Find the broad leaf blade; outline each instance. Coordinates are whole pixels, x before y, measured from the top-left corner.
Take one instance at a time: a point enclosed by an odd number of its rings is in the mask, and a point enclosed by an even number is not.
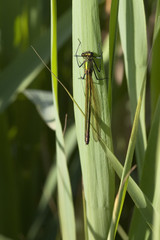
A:
[[[142,85],[144,75],[146,71],[147,59],[147,41],[146,28],[145,15],[143,1],[135,1],[121,0],[119,6],[119,25],[121,41],[124,54],[125,65],[125,69],[127,81],[129,96],[130,97],[131,113],[132,121],[135,114],[136,108]],[[146,147],[146,139],[145,116],[145,107],[144,103],[145,97],[145,93],[142,102],[142,106],[140,116],[140,122],[136,146],[136,151],[137,161],[139,176],[141,176],[141,171],[142,171],[144,155]]]

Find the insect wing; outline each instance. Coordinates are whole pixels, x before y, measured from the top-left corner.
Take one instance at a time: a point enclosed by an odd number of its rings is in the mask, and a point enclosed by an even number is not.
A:
[[[101,117],[100,118],[101,114],[100,116],[101,112],[100,109],[99,98],[98,93],[96,87],[94,87],[93,80],[91,82],[92,93],[91,96],[92,96],[91,103],[92,101],[91,106],[91,112],[92,110],[91,119],[91,123],[93,131],[92,130],[93,134],[93,137],[95,141],[99,141],[100,135],[101,135],[100,128],[100,123],[99,125],[100,121]]]

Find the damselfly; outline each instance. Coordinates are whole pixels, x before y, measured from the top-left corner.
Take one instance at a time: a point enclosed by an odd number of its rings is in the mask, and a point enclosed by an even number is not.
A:
[[[75,55],[79,68],[83,66],[84,66],[84,76],[80,78],[84,80],[86,76],[85,98],[85,143],[89,145],[90,135],[90,131],[91,111],[92,113],[92,121],[91,123],[94,131],[93,132],[93,136],[96,142],[97,141],[100,135],[99,121],[97,120],[100,119],[100,112],[101,114],[98,95],[96,90],[97,90],[94,86],[92,76],[93,71],[97,80],[102,80],[97,77],[96,70],[99,72],[101,71],[101,66],[102,52],[101,55],[98,55],[93,52],[89,51],[84,52],[80,55],[78,55],[78,51],[81,44],[80,40],[79,39],[79,44]],[[83,58],[83,62],[79,63],[78,59],[79,57]],[[100,60],[100,65],[98,66],[96,62],[96,58]]]

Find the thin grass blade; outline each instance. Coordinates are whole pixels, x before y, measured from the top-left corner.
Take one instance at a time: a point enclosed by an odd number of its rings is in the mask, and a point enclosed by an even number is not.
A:
[[[156,107],[156,106],[160,93],[160,83],[159,79],[160,73],[159,60],[160,62],[160,53],[159,55],[160,49],[160,12],[160,1],[158,0],[157,3],[156,13],[155,24],[154,34],[153,41],[153,49],[152,58],[151,75],[150,83],[151,87],[151,104],[152,118]]]
[[[66,158],[64,141],[63,136],[61,125],[58,113],[58,108],[57,85],[57,79],[52,77],[52,85],[53,97],[55,104],[56,127],[56,139],[57,161],[57,173],[58,195],[58,202],[60,222],[62,238],[64,240],[76,240],[75,220],[73,203],[71,187],[70,182],[69,175],[67,167],[67,162]],[[57,49],[57,36],[56,29],[57,25],[56,18],[56,2],[55,0],[51,0],[51,71],[54,72],[58,72],[55,69],[57,65],[57,55],[55,50]],[[55,65],[52,64],[54,63]]]
[[[139,97],[143,82],[143,77],[145,73],[146,69],[147,61],[147,40],[146,27],[144,7],[143,1],[136,2],[133,0],[127,1],[129,0],[121,0],[119,6],[119,24],[120,34],[125,63],[125,69],[129,94],[131,110],[131,114],[132,122],[134,117]],[[146,146],[146,137],[145,114],[145,92],[143,96],[141,111],[140,116],[140,123],[138,133],[136,147],[137,167],[140,178],[142,170],[144,157]]]
[[[148,143],[145,156],[145,160],[144,165],[142,177],[140,184],[141,189],[151,202],[156,211],[154,212],[153,217],[154,218],[153,225],[154,235],[152,235],[152,230],[148,227],[146,222],[139,213],[138,209],[135,209],[132,220],[129,235],[132,240],[132,238],[139,239],[145,239],[146,236],[150,236],[151,238],[159,235],[158,230],[159,232],[158,227],[160,230],[159,217],[160,212],[159,203],[160,199],[159,198],[160,194],[159,185],[159,180],[160,168],[159,164],[160,160],[159,144],[160,138],[160,99],[157,103],[157,107],[156,107],[154,116],[149,136]],[[158,219],[156,223],[155,219]]]
[[[109,73],[108,90],[108,99],[109,103],[110,113],[112,113],[112,82],[114,66],[114,59],[116,43],[117,29],[118,29],[117,24],[118,26],[118,14],[119,4],[119,0],[112,0],[111,9],[110,19],[109,28]]]
[[[140,94],[137,106],[135,115],[132,129],[128,147],[127,153],[124,166],[119,189],[119,194],[118,201],[113,212],[114,214],[114,216],[112,216],[112,221],[110,231],[111,229],[110,235],[110,239],[114,239],[116,234],[117,228],[124,202],[127,189],[128,181],[126,178],[125,182],[124,184],[124,180],[128,174],[129,170],[130,172],[133,156],[133,154],[135,149],[137,134],[138,130],[141,106],[144,92],[145,81],[146,79],[145,78],[146,76],[144,74],[142,88]],[[127,179],[129,177],[128,175]]]

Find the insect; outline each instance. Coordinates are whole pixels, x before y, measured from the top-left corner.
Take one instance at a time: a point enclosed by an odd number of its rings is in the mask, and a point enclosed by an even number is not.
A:
[[[92,120],[93,118],[92,125],[94,130],[93,135],[95,141],[98,141],[98,137],[100,133],[100,131],[98,125],[98,119],[100,116],[100,105],[98,104],[99,100],[98,99],[98,95],[93,83],[92,75],[93,71],[97,80],[103,80],[105,79],[100,79],[97,77],[96,70],[99,72],[101,71],[101,66],[102,52],[101,55],[98,55],[93,52],[89,51],[84,52],[80,55],[78,55],[78,51],[81,44],[80,40],[79,39],[79,44],[75,55],[77,62],[79,68],[83,66],[84,66],[84,76],[79,78],[87,80],[86,81],[85,90],[85,143],[89,145],[90,135],[90,129],[91,113],[92,111]],[[96,62],[96,59],[100,59],[100,65],[99,68]],[[78,59],[79,57],[83,58],[83,62],[79,63]]]

